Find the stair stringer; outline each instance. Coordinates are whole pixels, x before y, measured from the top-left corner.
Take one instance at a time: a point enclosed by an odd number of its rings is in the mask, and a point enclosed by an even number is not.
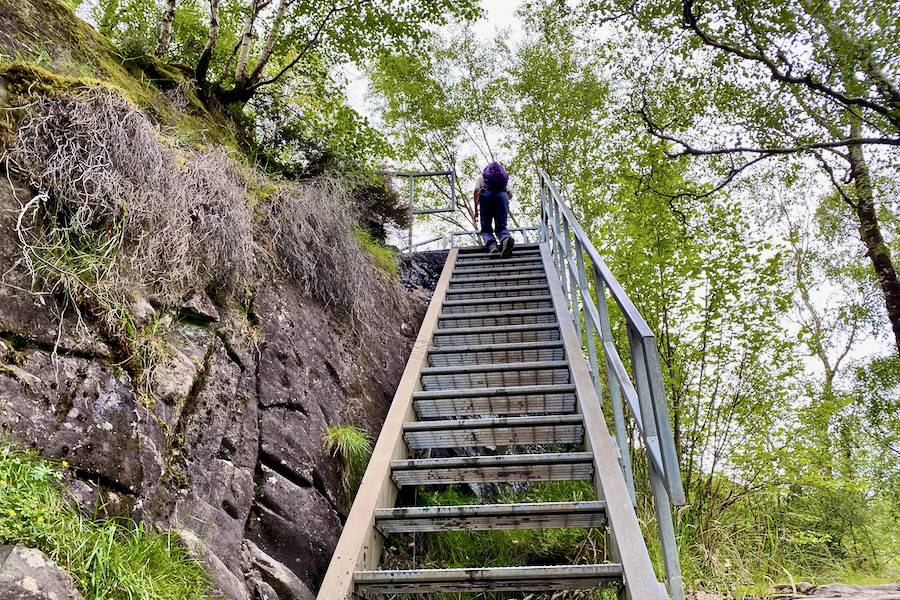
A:
[[[413,405],[413,393],[422,390],[420,373],[427,364],[427,356],[443,305],[459,251],[456,247],[450,251],[398,387],[364,475],[316,600],[349,600],[354,598],[354,575],[356,571],[377,569],[385,539],[375,526],[375,513],[377,509],[394,507],[399,490],[391,477],[391,461],[409,458],[411,453],[403,437],[403,422],[418,420]]]
[[[585,450],[593,454],[595,471],[594,482],[596,497],[606,502],[609,532],[615,561],[621,563],[624,574],[624,590],[626,598],[634,600],[667,600],[665,589],[656,578],[627,487],[619,459],[620,452],[609,432],[601,407],[601,402],[594,387],[589,367],[581,349],[581,341],[574,324],[548,244],[540,243],[541,253],[553,302],[570,366],[571,376],[576,388],[576,409],[584,416]]]

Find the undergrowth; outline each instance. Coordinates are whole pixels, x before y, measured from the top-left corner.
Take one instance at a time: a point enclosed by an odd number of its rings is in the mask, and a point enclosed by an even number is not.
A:
[[[188,557],[186,549],[177,544],[174,534],[153,534],[143,525],[124,519],[90,520],[81,515],[63,496],[62,478],[66,463],[58,464],[39,457],[35,451],[24,450],[0,441],[0,544],[21,544],[41,550],[72,575],[75,585],[87,600],[169,600],[175,598],[182,600],[208,600],[209,579],[202,568]]]

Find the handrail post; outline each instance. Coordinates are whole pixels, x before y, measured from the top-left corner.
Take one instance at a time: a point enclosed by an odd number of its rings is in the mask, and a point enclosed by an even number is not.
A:
[[[413,225],[415,216],[414,205],[414,177],[409,174],[409,189],[408,193],[409,197],[409,222],[408,243],[409,253],[411,256],[414,251],[413,244]]]
[[[672,600],[684,600],[684,591],[673,521],[670,508],[670,495],[667,489],[666,474],[658,472],[652,461],[648,461],[648,469],[653,497],[668,587]],[[659,443],[659,423],[651,392],[650,379],[647,367],[648,363],[644,341],[629,324],[628,334],[632,360],[632,369],[636,384],[641,412],[644,422],[644,437],[648,444]]]
[[[578,300],[578,283],[574,275],[575,267],[575,262],[573,258],[572,241],[568,220],[564,218],[562,222],[565,241],[566,276],[570,283],[570,295],[569,293],[570,310],[575,324],[579,339],[582,339],[581,311]]]
[[[584,321],[588,352],[591,369],[594,380],[594,384],[597,395],[600,400],[602,409],[604,395],[602,394],[595,334],[599,328],[599,323],[594,323],[593,316],[584,310]],[[577,262],[577,269],[579,277],[579,285],[581,292],[583,304],[589,301],[594,301],[590,298],[589,287],[587,281],[583,248],[582,244],[576,237],[575,242],[575,250]]]

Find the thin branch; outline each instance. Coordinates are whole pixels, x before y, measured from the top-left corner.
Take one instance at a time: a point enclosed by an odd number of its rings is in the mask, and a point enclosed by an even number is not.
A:
[[[802,85],[813,91],[818,92],[836,101],[844,107],[857,106],[866,108],[883,116],[897,128],[900,129],[900,119],[890,110],[885,107],[864,98],[852,97],[836,90],[816,80],[809,74],[797,77],[791,74],[790,68],[785,72],[770,58],[765,55],[757,45],[757,54],[717,40],[703,30],[699,23],[699,15],[694,15],[694,0],[682,0],[683,8],[683,15],[686,26],[698,36],[704,44],[741,58],[759,63],[766,67],[774,80],[791,85]]]
[[[303,48],[295,58],[277,74],[273,77],[269,79],[261,81],[247,88],[247,92],[253,92],[262,86],[269,85],[276,82],[297,64],[305,55],[309,50],[319,39],[325,27],[334,15],[355,6],[360,6],[371,3],[373,0],[359,0],[361,1],[349,4],[339,7],[334,5],[320,23],[315,33],[307,42]]]

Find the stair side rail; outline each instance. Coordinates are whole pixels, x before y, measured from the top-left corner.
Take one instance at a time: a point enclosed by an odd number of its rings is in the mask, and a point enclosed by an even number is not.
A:
[[[686,502],[665,392],[656,338],[648,325],[607,266],[546,173],[539,169],[541,213],[540,240],[549,243],[554,264],[568,302],[568,308],[586,353],[598,399],[609,398],[613,415],[614,436],[621,452],[621,466],[632,501],[636,506],[635,491],[623,402],[627,406],[646,453],[651,486],[669,593],[676,600],[685,598],[670,505],[681,506]],[[607,291],[626,321],[633,380],[612,340]],[[606,374],[606,390],[604,395],[599,362],[601,352]]]
[[[350,600],[355,597],[354,576],[356,571],[377,569],[385,537],[375,528],[375,513],[378,508],[393,508],[400,488],[391,477],[391,460],[409,458],[410,450],[402,434],[404,422],[417,420],[413,402],[413,393],[422,390],[421,371],[427,364],[428,349],[433,346],[433,337],[459,250],[451,248],[410,355],[364,474],[318,594],[316,600]]]

